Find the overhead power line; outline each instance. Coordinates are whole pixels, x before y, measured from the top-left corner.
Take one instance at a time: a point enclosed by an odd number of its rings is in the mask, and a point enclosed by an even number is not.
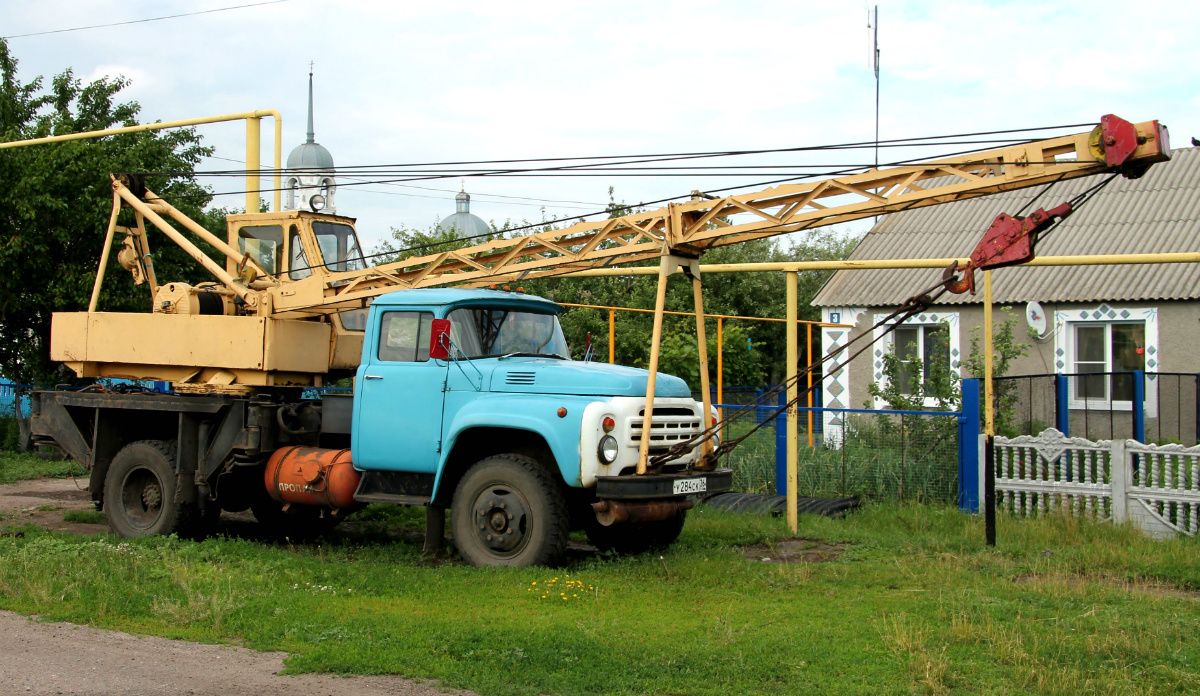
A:
[[[503,201],[486,201],[490,203],[538,207],[579,208],[580,205],[592,208],[605,206],[607,204],[588,201],[564,200],[476,192],[471,194],[473,197],[511,199],[518,201],[532,201],[528,203],[507,203]],[[352,176],[344,176],[340,178],[362,183],[383,185],[393,187],[454,194],[460,193],[455,190],[379,181]],[[359,189],[360,191],[379,194],[424,198],[438,200],[454,200],[454,196],[432,196],[399,192]],[[208,158],[243,164],[245,161],[209,154]],[[274,172],[273,168],[263,165],[260,169],[260,174],[269,175]]]
[[[877,146],[894,148],[907,147],[933,147],[964,144],[974,145],[1028,142],[1015,139],[958,141],[953,139],[1080,128],[1095,125],[1090,122],[1047,127],[1014,129],[894,139],[879,141],[865,141],[813,146],[697,152],[688,152],[568,157],[426,162],[338,166],[336,171],[361,175],[377,172],[381,173],[408,168],[457,167],[461,166],[577,162],[585,163],[543,168],[543,171],[594,168],[677,160],[804,152],[870,149]],[[190,175],[244,175],[246,170],[212,170],[186,173]],[[293,172],[315,171],[320,168],[287,168]],[[523,167],[512,171],[537,171],[537,169]],[[451,175],[456,171],[472,172],[477,170],[444,170]],[[261,172],[274,173],[273,169],[263,167]],[[153,172],[159,175],[176,174],[171,172]]]
[[[144,23],[213,13],[288,2],[290,0],[268,0],[268,1],[178,14],[165,16],[86,26],[13,35],[2,37],[4,39],[10,39],[45,35],[72,32],[93,29]]]

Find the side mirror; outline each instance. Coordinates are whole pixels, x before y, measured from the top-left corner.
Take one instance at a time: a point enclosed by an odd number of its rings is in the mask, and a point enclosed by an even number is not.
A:
[[[451,322],[447,319],[433,319],[431,323],[431,331],[429,351],[429,358],[437,360],[447,360],[450,356],[450,338]]]

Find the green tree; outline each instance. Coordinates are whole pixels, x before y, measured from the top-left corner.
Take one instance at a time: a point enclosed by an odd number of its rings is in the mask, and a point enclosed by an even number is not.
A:
[[[1001,377],[1008,374],[1013,361],[1029,354],[1030,345],[1019,340],[1017,333],[1018,322],[1011,307],[1004,307],[999,310],[1008,316],[1000,325],[993,324],[993,377]],[[1019,425],[1017,421],[1017,383],[1009,380],[995,380],[993,384],[993,404],[997,434],[1012,436],[1019,434]],[[985,372],[985,355],[981,346],[982,334],[981,327],[972,327],[969,352],[961,364],[972,377],[983,379]],[[981,390],[981,409],[984,398]]]
[[[186,213],[209,223],[202,210],[209,200],[206,191],[188,176],[200,159],[211,152],[192,129],[177,129],[0,150],[0,215],[4,231],[0,235],[0,375],[19,382],[47,384],[73,380],[73,375],[49,360],[51,312],[86,310],[100,257],[112,202],[110,174],[118,172],[171,172],[170,176],[147,176],[147,185]],[[0,39],[0,139],[10,141],[136,124],[140,106],[135,102],[116,103],[115,97],[129,82],[123,78],[102,78],[85,85],[68,69],[54,77],[46,90],[41,77],[22,83],[17,75],[17,62]],[[135,288],[129,275],[116,266],[114,254],[100,300],[101,311],[150,311],[147,287]],[[151,235],[157,277],[194,282],[206,278],[198,264],[162,236]],[[123,211],[118,224],[133,225],[132,212]],[[123,240],[115,239],[114,252]]]

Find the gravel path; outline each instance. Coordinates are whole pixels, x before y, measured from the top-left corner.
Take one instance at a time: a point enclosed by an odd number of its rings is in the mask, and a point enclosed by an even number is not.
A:
[[[236,647],[198,644],[155,637],[144,637],[64,623],[43,623],[7,611],[0,613],[0,691],[7,695],[32,694],[59,694],[107,696],[142,695],[252,696],[299,695],[373,696],[386,695],[422,696],[448,693],[429,685],[396,677],[340,677],[325,675],[279,676],[285,654],[260,652]]]

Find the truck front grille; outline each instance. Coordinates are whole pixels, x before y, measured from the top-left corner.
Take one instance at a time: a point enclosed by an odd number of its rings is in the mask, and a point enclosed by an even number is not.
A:
[[[689,439],[702,431],[702,421],[691,409],[674,407],[666,407],[654,409],[649,436],[651,450],[664,450],[675,444]],[[631,442],[640,444],[644,433],[644,410],[640,414],[643,418],[635,418],[630,421]]]

